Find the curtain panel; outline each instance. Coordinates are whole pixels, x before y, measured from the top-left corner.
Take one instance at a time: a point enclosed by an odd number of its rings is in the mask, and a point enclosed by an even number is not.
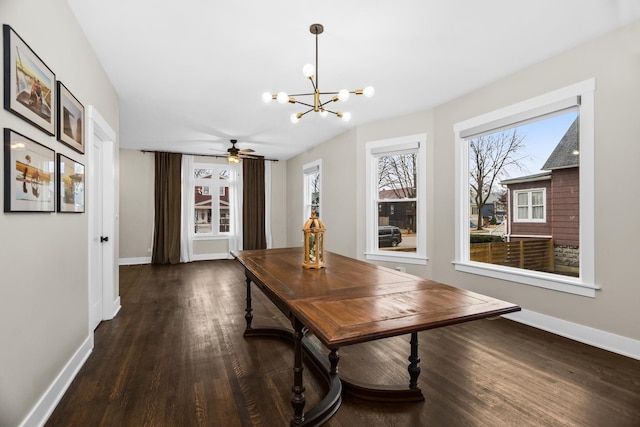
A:
[[[245,159],[243,161],[243,250],[260,249],[266,249],[265,216],[265,163],[264,159]]]
[[[152,254],[152,264],[176,264],[180,262],[181,211],[181,171],[182,155],[178,153],[169,153],[155,152],[155,205],[154,238]]]

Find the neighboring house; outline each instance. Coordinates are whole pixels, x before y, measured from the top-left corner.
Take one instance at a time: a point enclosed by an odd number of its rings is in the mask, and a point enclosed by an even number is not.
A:
[[[410,233],[412,229],[415,230],[416,218],[416,205],[415,201],[401,202],[403,203],[393,202],[380,202],[378,205],[379,226],[390,225],[405,230]],[[379,190],[379,198],[383,200],[397,199],[401,200],[396,191],[392,190]]]
[[[577,270],[579,262],[579,157],[578,118],[576,118],[542,167],[542,173],[514,178],[500,182],[507,187],[508,221],[505,238],[510,241],[537,238],[552,238],[554,242],[555,261],[557,266]]]
[[[209,188],[205,186],[195,186],[195,233],[212,233],[212,196],[208,191]],[[230,232],[230,218],[229,195],[229,187],[220,187],[219,202],[220,221],[219,222],[219,233]]]
[[[490,219],[495,216],[498,223],[502,222],[504,220],[506,213],[506,208],[505,204],[501,199],[501,194],[491,193],[482,208],[482,216],[485,220],[485,224],[483,226],[489,223]],[[475,223],[478,219],[478,208],[474,201],[473,195],[471,198],[469,211],[471,223]]]

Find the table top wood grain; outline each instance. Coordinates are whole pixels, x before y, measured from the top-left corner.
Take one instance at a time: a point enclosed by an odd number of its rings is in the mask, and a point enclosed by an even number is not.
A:
[[[517,311],[521,308],[514,304],[473,292],[358,260],[327,252],[325,268],[317,270],[302,268],[302,248],[277,249],[241,251],[233,253],[251,275],[258,286],[264,287],[290,310],[327,348],[333,348],[485,318]]]

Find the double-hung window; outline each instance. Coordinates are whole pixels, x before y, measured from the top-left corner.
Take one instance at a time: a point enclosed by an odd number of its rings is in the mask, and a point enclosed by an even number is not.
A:
[[[594,104],[595,80],[590,79],[454,125],[456,145],[456,270],[586,296],[595,296],[594,269]]]
[[[318,160],[304,165],[303,168],[303,224],[308,220],[311,215],[312,210],[314,210],[319,218],[321,214],[320,194],[321,196],[321,170],[322,164],[321,160]]]
[[[366,258],[371,260],[388,261],[417,264],[426,264],[427,257],[426,246],[426,134],[408,136],[368,142],[366,146],[366,186],[367,206],[366,239],[367,243]]]

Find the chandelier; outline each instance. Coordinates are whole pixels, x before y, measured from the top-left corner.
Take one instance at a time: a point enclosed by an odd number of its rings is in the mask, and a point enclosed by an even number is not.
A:
[[[367,97],[372,97],[375,92],[374,88],[369,86],[364,89],[360,89],[351,91],[344,89],[339,91],[327,92],[321,92],[318,83],[318,35],[322,33],[324,29],[321,24],[312,24],[309,31],[316,36],[315,45],[316,45],[315,54],[315,67],[311,64],[304,65],[303,70],[303,75],[309,79],[313,88],[313,92],[288,95],[286,92],[280,92],[276,94],[265,92],[261,97],[266,104],[276,99],[280,104],[292,103],[290,104],[299,104],[310,108],[306,111],[292,114],[290,117],[291,123],[296,123],[305,115],[313,111],[319,113],[321,117],[325,117],[330,113],[346,121],[351,120],[351,114],[348,112],[334,111],[327,108],[328,104],[340,101],[344,102],[348,100],[351,94],[359,95],[363,95]],[[295,98],[298,97],[313,97],[313,101],[304,102]],[[322,96],[331,96],[328,100],[322,101]]]

